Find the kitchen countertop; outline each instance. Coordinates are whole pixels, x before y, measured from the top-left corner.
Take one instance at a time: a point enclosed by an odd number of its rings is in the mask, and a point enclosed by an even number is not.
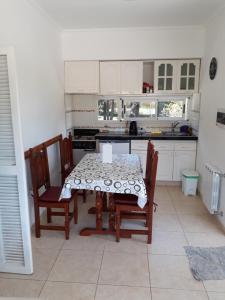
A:
[[[155,140],[198,140],[198,137],[194,135],[185,135],[181,134],[178,132],[174,134],[167,133],[163,132],[160,134],[145,133],[136,135],[129,135],[128,133],[114,132],[103,132],[105,133],[100,133],[95,135],[95,139],[102,140],[150,140],[148,139]]]

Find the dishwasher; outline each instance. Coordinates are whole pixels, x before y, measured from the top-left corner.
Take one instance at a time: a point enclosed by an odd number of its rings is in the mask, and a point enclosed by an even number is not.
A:
[[[100,153],[102,153],[102,148],[104,143],[108,143],[112,144],[112,153],[115,154],[130,154],[130,140],[99,140],[98,143],[99,147],[98,148]]]

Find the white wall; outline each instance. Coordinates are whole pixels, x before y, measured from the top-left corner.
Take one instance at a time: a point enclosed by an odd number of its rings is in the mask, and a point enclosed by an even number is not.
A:
[[[65,121],[63,93],[63,64],[61,48],[60,30],[31,0],[1,0],[0,15],[0,46],[13,46],[15,50],[17,68],[19,95],[19,100],[22,123],[22,131],[24,150],[61,133],[65,133]],[[57,149],[50,149],[50,169],[53,183],[59,181],[59,166],[56,160],[58,157]]]
[[[201,27],[169,27],[163,28],[139,28],[119,29],[71,30],[64,31],[62,36],[63,44],[63,56],[64,60],[91,60],[98,59],[102,60],[125,59],[147,59],[170,58],[201,58],[203,54],[204,38],[204,29]]]
[[[222,129],[216,126],[216,116],[217,108],[225,108],[225,29],[225,10],[221,11],[219,16],[214,17],[207,25],[206,35],[205,54],[202,61],[201,84],[200,88],[202,93],[200,118],[199,141],[197,164],[199,170],[202,176],[202,180],[204,181],[204,164],[208,162],[220,168],[225,173],[225,129]],[[218,61],[218,70],[215,80],[209,80],[209,68],[210,60],[214,55]],[[221,209],[225,212],[225,181],[223,178],[221,201]],[[219,219],[225,227],[225,215]]]
[[[0,45],[7,46],[14,46],[16,57],[20,103],[22,118],[22,124],[24,148],[26,149],[38,143],[55,135],[64,130],[63,99],[63,65],[62,61],[60,37],[59,29],[48,19],[44,13],[32,4],[34,2],[27,0],[1,0],[0,19]]]

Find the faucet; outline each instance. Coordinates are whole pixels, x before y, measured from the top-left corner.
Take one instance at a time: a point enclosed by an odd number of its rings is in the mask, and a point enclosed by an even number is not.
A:
[[[179,122],[173,122],[171,125],[171,130],[174,134],[175,131],[175,129],[179,124]]]

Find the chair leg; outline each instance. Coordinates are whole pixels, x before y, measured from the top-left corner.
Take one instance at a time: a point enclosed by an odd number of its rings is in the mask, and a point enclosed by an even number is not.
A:
[[[116,221],[115,219],[116,227],[116,241],[119,242],[120,240],[120,211],[117,207],[116,210]]]
[[[109,229],[113,231],[115,227],[115,207],[113,197],[111,193],[109,196]]]
[[[41,234],[40,227],[40,214],[39,207],[37,203],[34,203],[35,220],[35,232],[36,238],[40,238]]]
[[[69,238],[69,204],[70,203],[66,204],[64,208],[65,214],[65,237],[67,241]]]
[[[51,212],[51,208],[47,208],[47,222],[50,223],[52,222]]]
[[[86,203],[86,190],[84,188],[83,193],[83,203]]]
[[[147,220],[148,234],[147,243],[150,244],[152,243],[152,230],[153,214],[153,205],[152,207],[151,205],[150,210],[147,214]]]
[[[77,198],[77,194],[75,194],[73,198],[74,198],[74,224],[77,224],[78,222],[78,213]]]

